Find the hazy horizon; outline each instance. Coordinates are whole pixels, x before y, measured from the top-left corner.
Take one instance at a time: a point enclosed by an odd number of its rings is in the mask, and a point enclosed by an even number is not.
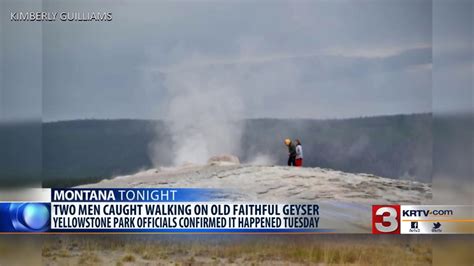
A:
[[[372,118],[378,117],[399,116],[421,115],[425,115],[434,114],[431,112],[421,112],[419,113],[404,113],[384,114],[380,114],[361,116],[336,117],[319,118],[299,117],[246,117],[236,119],[238,120],[256,120],[260,119],[291,120],[344,120],[349,119]],[[85,118],[76,118],[61,120],[47,120],[43,119],[42,122],[44,123],[65,122],[70,121],[93,120],[133,120],[156,121],[170,121],[162,118],[149,118],[127,117],[108,118],[106,117],[87,117]],[[455,114],[465,114],[461,112],[459,113],[452,113]]]

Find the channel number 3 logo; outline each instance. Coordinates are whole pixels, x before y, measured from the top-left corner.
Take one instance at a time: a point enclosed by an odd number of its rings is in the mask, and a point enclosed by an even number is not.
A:
[[[389,206],[373,206],[373,228],[373,233],[382,234],[395,234],[400,233],[400,226],[399,228],[400,219],[399,215],[400,211],[400,205],[391,205]]]

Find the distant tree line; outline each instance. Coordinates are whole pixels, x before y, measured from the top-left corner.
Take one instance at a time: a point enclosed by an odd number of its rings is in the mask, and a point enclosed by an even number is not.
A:
[[[286,151],[282,141],[287,137],[302,139],[304,150],[304,165],[310,167],[322,167],[357,173],[366,173],[395,178],[402,178],[430,182],[432,165],[432,141],[431,114],[415,114],[332,120],[274,119],[253,119],[242,121],[244,128],[241,142],[242,146],[239,156],[242,162],[251,162],[258,154],[270,156],[276,164],[286,165]],[[75,185],[79,183],[93,182],[116,175],[127,174],[152,167],[150,156],[151,142],[158,140],[161,144],[158,148],[168,152],[160,158],[155,158],[164,165],[172,163],[172,143],[170,135],[162,121],[146,120],[75,120],[71,121],[44,123],[42,130],[42,174],[47,186],[59,185],[64,186]]]

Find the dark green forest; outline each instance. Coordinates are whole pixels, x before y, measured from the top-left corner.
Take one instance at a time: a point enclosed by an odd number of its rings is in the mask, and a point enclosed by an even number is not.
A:
[[[346,119],[326,120],[281,119],[252,119],[242,121],[244,130],[241,142],[242,146],[239,157],[243,163],[248,162],[258,154],[271,155],[279,165],[285,165],[287,152],[282,142],[285,137],[300,138],[303,144],[305,157],[304,166],[321,167],[356,173],[367,173],[394,178],[403,178],[427,182],[431,180],[432,160],[432,114],[415,114]],[[76,120],[69,121],[42,123],[42,175],[45,186],[66,186],[98,181],[115,175],[126,174],[153,167],[150,158],[150,146],[153,141],[159,141],[161,158],[157,158],[162,165],[171,164],[173,153],[171,137],[163,121],[143,120]]]

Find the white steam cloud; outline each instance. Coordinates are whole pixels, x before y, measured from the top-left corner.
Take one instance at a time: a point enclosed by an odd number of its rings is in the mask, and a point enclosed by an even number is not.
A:
[[[240,146],[244,105],[239,93],[238,80],[239,73],[235,67],[223,68],[204,67],[185,71],[164,73],[164,86],[169,97],[164,111],[166,122],[172,137],[174,157],[172,161],[176,165],[181,165],[187,163],[205,163],[212,156],[220,154],[238,154]],[[191,61],[203,60],[194,56]]]
[[[265,111],[267,107],[266,103],[273,103],[275,97],[288,97],[288,92],[300,87],[300,72],[294,64],[293,59],[311,57],[315,55],[281,55],[263,56],[257,52],[260,43],[244,42],[238,56],[225,58],[195,54],[185,57],[177,48],[177,56],[170,60],[174,63],[163,66],[148,68],[151,74],[159,77],[160,85],[166,91],[166,101],[161,108],[160,117],[164,118],[168,130],[171,136],[173,150],[164,156],[173,156],[171,161],[175,165],[190,163],[200,164],[206,163],[209,158],[216,155],[227,154],[237,155],[241,154],[241,143],[245,118],[253,116],[245,110]],[[159,158],[163,158],[163,147],[167,146],[159,140],[152,144],[151,158],[155,165],[160,165]],[[246,159],[251,163],[262,164],[271,164],[274,160],[269,156],[259,153]]]

